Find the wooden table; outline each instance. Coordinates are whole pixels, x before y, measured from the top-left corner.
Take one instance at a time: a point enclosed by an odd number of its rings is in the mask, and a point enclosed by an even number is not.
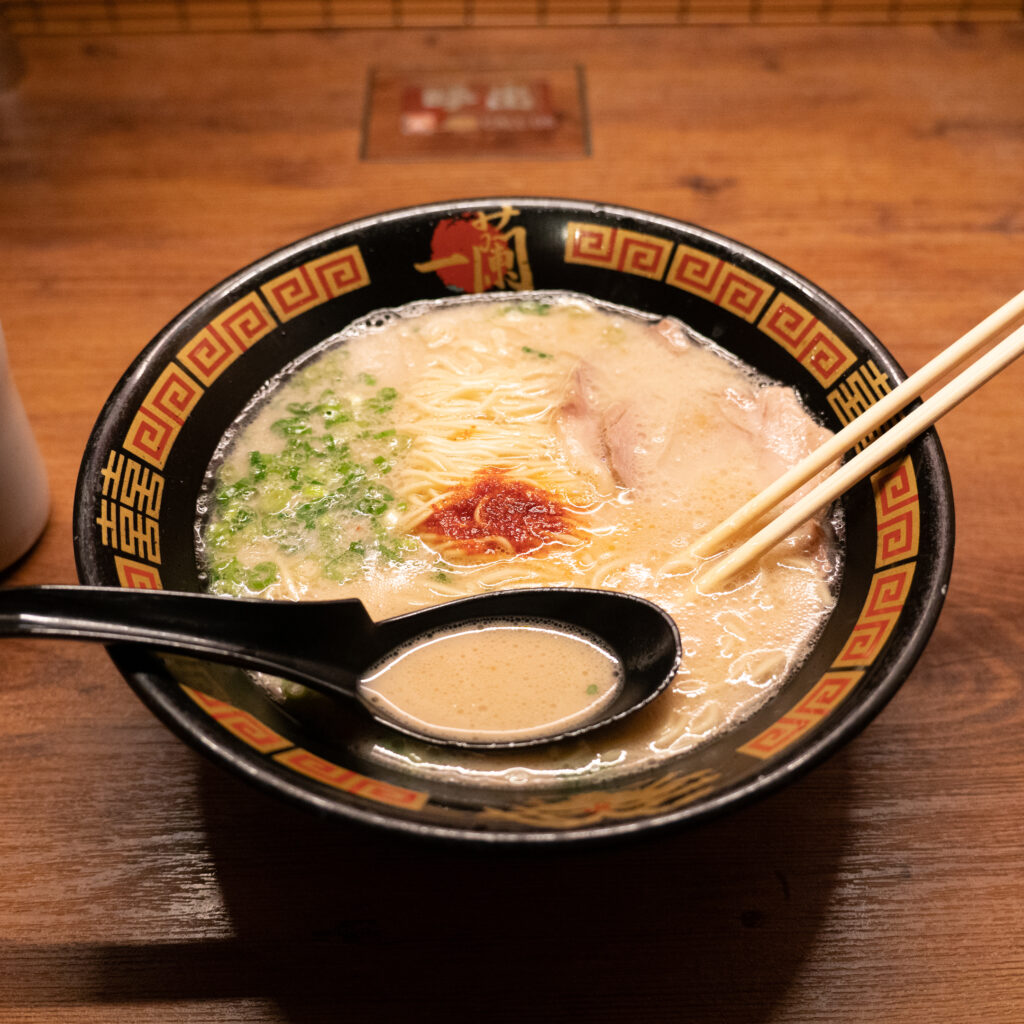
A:
[[[1024,424],[1019,366],[949,416],[940,429],[954,481],[959,533],[953,581],[939,627],[908,684],[868,731],[808,778],[742,812],[699,829],[612,849],[521,854],[435,847],[349,827],[326,828],[201,761],[136,702],[100,648],[49,642],[5,641],[0,699],[0,1022],[283,1021],[640,1021],[1017,1022],[1024,1019],[1024,757],[1022,753]],[[766,251],[814,279],[864,319],[910,370],[1024,286],[1024,27],[542,29],[73,37],[21,41],[27,70],[17,89],[0,96],[0,307],[16,376],[44,453],[53,489],[53,518],[40,544],[3,583],[74,582],[71,524],[75,469],[101,403],[134,354],[172,315],[207,287],[262,253],[333,223],[412,202],[502,193],[605,199],[700,223]],[[589,157],[368,162],[359,158],[368,69],[560,68],[583,67],[591,125]]]

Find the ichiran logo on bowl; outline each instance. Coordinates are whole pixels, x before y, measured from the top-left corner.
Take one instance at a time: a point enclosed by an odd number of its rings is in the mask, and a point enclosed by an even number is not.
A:
[[[525,227],[520,226],[508,227],[511,220],[519,214],[519,210],[505,206],[495,212],[475,211],[438,221],[431,238],[431,260],[413,265],[421,273],[435,272],[451,290],[468,293],[480,293],[495,288],[504,288],[517,291],[530,290],[534,285],[527,252]]]

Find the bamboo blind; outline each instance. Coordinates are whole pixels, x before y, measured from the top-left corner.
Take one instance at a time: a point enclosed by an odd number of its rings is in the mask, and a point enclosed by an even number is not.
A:
[[[878,23],[1008,21],[1024,20],[1024,0],[0,0],[0,27],[15,36],[230,31],[268,31],[292,29],[429,28],[486,26],[651,25],[717,23]]]

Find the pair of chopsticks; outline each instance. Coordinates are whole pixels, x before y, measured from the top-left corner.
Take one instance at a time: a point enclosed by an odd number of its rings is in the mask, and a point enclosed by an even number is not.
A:
[[[1024,326],[1020,326],[905,417],[726,556],[698,570],[694,582],[703,590],[713,590],[785,538],[788,534],[865,477],[994,376],[1024,353]],[[694,562],[722,551],[744,528],[760,518],[822,470],[1004,332],[1024,319],[1024,290],[999,308],[713,529],[696,540],[687,551]]]

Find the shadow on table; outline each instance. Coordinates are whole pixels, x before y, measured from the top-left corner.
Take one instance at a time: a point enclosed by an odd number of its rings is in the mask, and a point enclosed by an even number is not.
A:
[[[253,1022],[480,1022],[617,1021],[658,1024],[671,1021],[755,1024],[771,1017],[816,941],[851,838],[852,787],[859,774],[855,743],[811,775],[763,801],[701,827],[612,847],[516,850],[437,845],[349,825],[327,824],[269,798],[199,758],[195,783],[213,869],[235,937],[169,940],[162,942],[25,944],[0,940],[0,1010],[95,1005],[142,1015],[146,1005],[170,1004],[177,1020],[216,1010],[212,1019]]]
[[[849,833],[848,808],[856,757],[847,749],[815,773],[772,797],[699,828],[612,847],[518,851],[429,844],[365,829],[324,825],[204,765],[199,781],[214,865],[253,987],[246,994],[271,998],[288,1021],[342,1020],[483,1021],[581,1020],[750,1022],[767,1019],[798,971],[826,913]]]

